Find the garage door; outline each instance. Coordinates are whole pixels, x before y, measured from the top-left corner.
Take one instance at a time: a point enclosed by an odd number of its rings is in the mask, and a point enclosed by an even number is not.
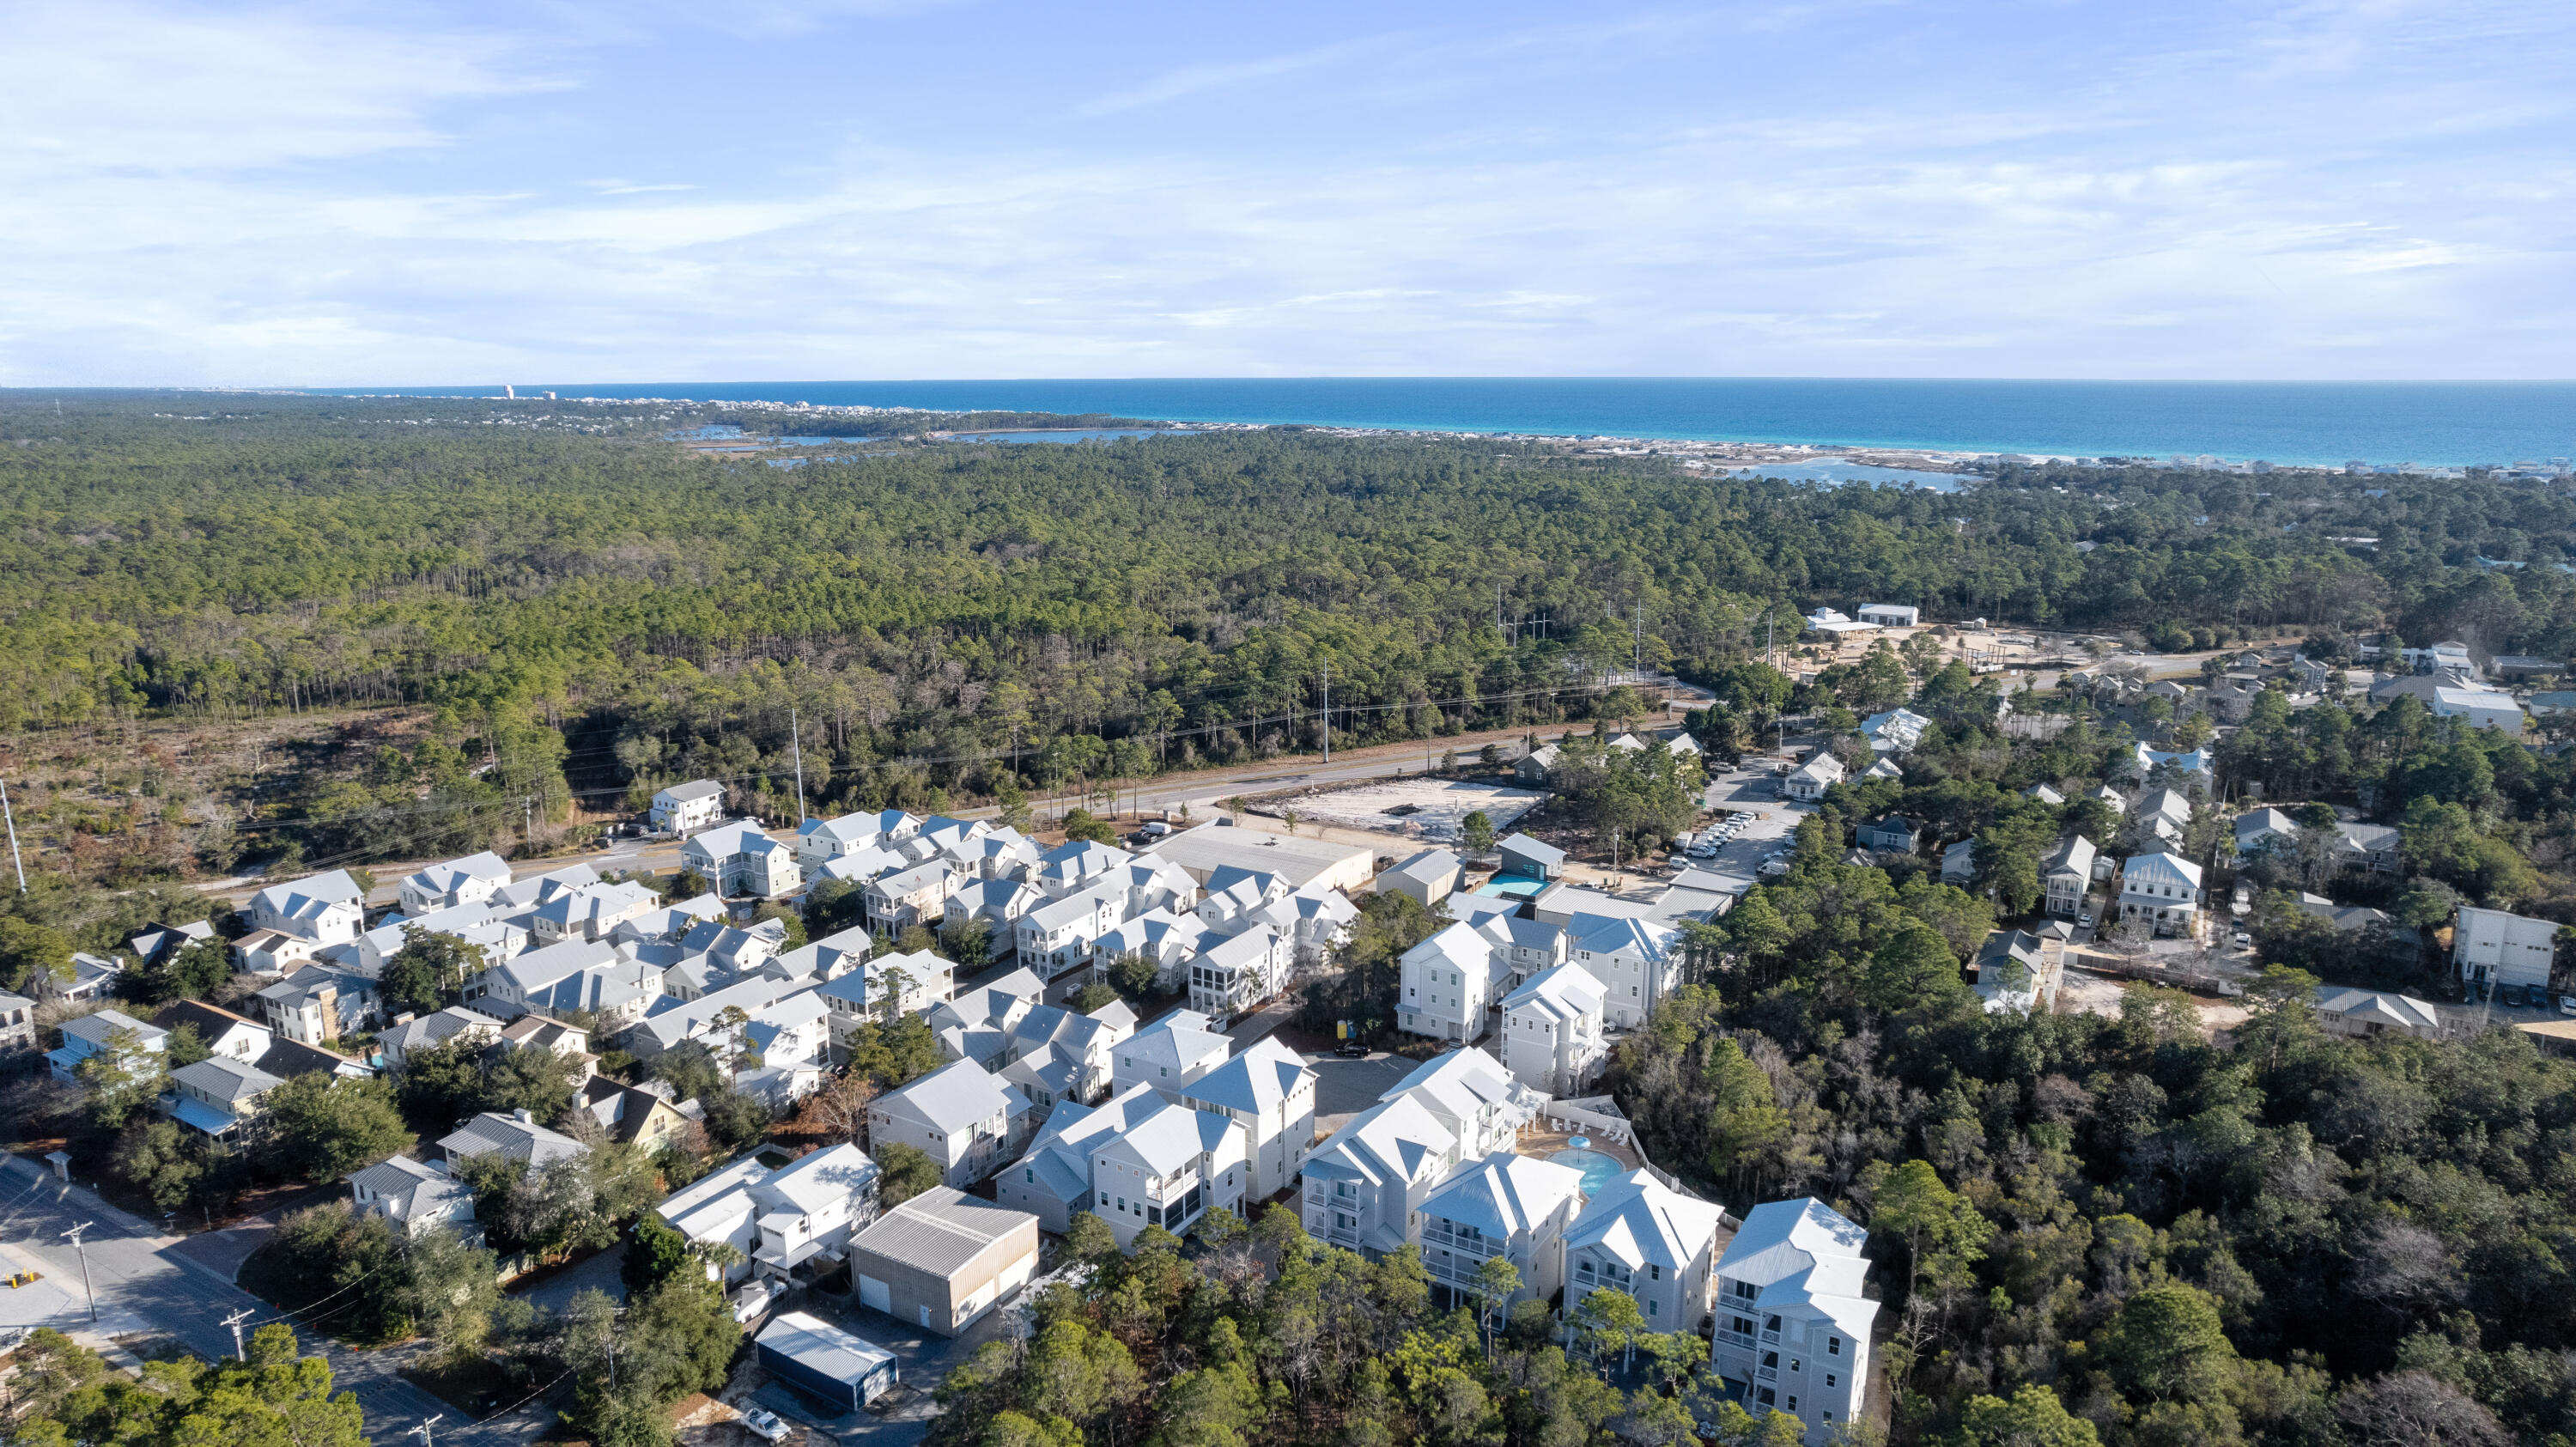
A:
[[[890,1313],[890,1289],[887,1282],[862,1274],[860,1278],[860,1295],[863,1306]]]

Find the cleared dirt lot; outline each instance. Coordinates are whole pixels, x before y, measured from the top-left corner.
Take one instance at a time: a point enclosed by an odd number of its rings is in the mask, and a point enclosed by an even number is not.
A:
[[[1301,821],[1433,842],[1453,842],[1461,836],[1463,822],[1470,813],[1483,811],[1499,836],[1547,798],[1544,792],[1483,781],[1415,778],[1383,780],[1265,800],[1274,808],[1293,808]]]

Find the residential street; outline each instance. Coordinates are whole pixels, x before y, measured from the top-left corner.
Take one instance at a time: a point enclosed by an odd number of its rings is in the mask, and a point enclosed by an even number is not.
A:
[[[0,1254],[13,1269],[37,1268],[46,1278],[34,1288],[0,1293],[0,1332],[48,1324],[104,1347],[107,1338],[144,1333],[164,1334],[209,1359],[232,1354],[232,1338],[222,1319],[244,1308],[254,1311],[244,1330],[279,1319],[275,1310],[232,1285],[222,1273],[175,1249],[184,1238],[159,1235],[153,1225],[103,1202],[85,1187],[60,1184],[41,1166],[13,1156],[0,1160]],[[455,1447],[499,1447],[531,1440],[552,1422],[553,1407],[537,1399],[478,1423],[399,1377],[398,1371],[418,1347],[354,1352],[299,1324],[301,1349],[327,1357],[337,1388],[357,1393],[372,1441],[390,1441],[429,1416],[442,1416],[435,1439]],[[84,1237],[101,1319],[93,1329],[81,1296],[81,1258],[60,1233],[84,1220],[93,1223]],[[324,1304],[306,1320],[327,1322],[332,1306]]]

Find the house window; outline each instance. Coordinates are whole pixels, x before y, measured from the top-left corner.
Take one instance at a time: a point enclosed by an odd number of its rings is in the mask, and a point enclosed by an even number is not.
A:
[[[1838,1384],[1837,1374],[1827,1373],[1824,1377],[1824,1384],[1829,1389],[1835,1388]]]
[[[1842,1344],[1841,1338],[1828,1336],[1828,1356],[1839,1356]]]
[[[1794,1373],[1802,1370],[1802,1361],[1794,1358],[1789,1360],[1788,1370]]]
[[[1791,1395],[1786,1400],[1786,1406],[1787,1410],[1794,1413],[1798,1407],[1798,1399],[1795,1395]]]

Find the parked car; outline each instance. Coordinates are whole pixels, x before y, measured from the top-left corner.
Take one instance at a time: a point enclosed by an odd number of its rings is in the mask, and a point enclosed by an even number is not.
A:
[[[2232,942],[2237,948],[2250,948],[2253,942],[2249,932],[2238,930],[2233,933]]]
[[[2558,1002],[2561,1015],[2576,1016],[2576,994],[2561,995]]]
[[[2521,986],[2513,984],[2502,984],[2495,989],[2495,1002],[2512,1007],[2520,1007],[2523,1003],[2523,991]]]
[[[775,1414],[762,1408],[746,1406],[740,1420],[746,1428],[767,1441],[774,1443],[782,1441],[789,1433],[788,1425]]]
[[[2090,929],[2096,924],[2096,918],[2094,912],[2087,910],[2081,913],[2078,923],[2080,928]]]
[[[1357,1059],[1364,1058],[1370,1053],[1367,1045],[1358,1041],[1343,1041],[1335,1047],[1334,1053],[1338,1058]]]
[[[1173,833],[1173,825],[1164,821],[1147,821],[1139,831],[1150,838],[1159,838]]]

